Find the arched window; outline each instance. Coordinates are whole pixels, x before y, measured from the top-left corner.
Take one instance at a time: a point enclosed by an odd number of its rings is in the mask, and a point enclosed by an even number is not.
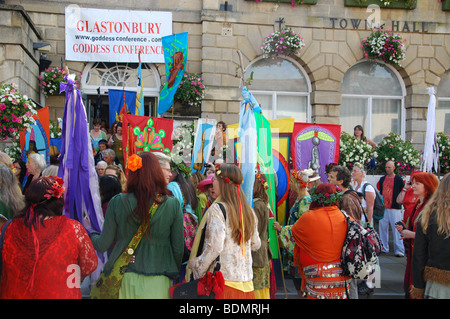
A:
[[[450,135],[450,72],[448,69],[444,75],[443,75],[437,88],[437,92],[436,97],[437,97],[436,120],[435,126],[436,128],[436,132],[444,132],[448,135]]]
[[[101,94],[107,93],[107,89],[111,88],[115,89],[124,87],[128,90],[136,90],[138,85],[138,63],[119,63],[97,62],[95,63],[88,63],[83,71],[81,82],[81,88],[83,93],[88,94],[97,94],[97,89],[100,88]],[[144,90],[144,96],[159,96],[160,88],[161,84],[159,75],[156,68],[153,64],[143,63],[142,66],[142,79]]]
[[[253,80],[247,87],[257,100],[264,112],[264,114],[268,119],[291,118],[295,118],[296,122],[310,122],[310,98],[311,86],[304,70],[295,60],[289,58],[279,59],[266,59],[262,58],[255,61],[247,67],[244,78],[248,79],[253,71]]]
[[[344,76],[341,87],[342,97],[342,103],[340,109],[340,122],[342,130],[352,135],[354,126],[358,125],[362,125],[366,136],[378,143],[391,132],[399,133],[404,139],[404,120],[405,116],[404,105],[404,98],[406,91],[402,80],[399,74],[391,67],[384,64],[365,61],[356,64],[349,69]]]

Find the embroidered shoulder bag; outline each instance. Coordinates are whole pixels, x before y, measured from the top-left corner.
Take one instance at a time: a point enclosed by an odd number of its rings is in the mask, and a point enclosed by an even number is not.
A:
[[[109,274],[107,274],[103,271],[93,287],[92,288],[90,294],[90,299],[118,299],[122,280],[128,265],[134,257],[134,253],[140,241],[147,230],[149,224],[158,206],[155,200],[149,211],[150,218],[148,223],[140,225],[136,233],[126,248],[114,263],[113,268]]]

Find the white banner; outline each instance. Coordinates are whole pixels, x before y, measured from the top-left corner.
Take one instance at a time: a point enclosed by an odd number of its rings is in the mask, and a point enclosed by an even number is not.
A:
[[[138,62],[138,54],[141,49],[141,62],[164,63],[164,57],[161,37],[172,34],[172,12],[110,10],[83,8],[76,5],[72,5],[65,8],[65,45],[66,60],[73,61],[100,62]]]

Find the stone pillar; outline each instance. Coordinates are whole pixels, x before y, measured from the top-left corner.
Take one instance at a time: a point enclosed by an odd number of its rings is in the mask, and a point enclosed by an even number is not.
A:
[[[38,84],[40,52],[33,49],[33,43],[41,42],[42,38],[29,16],[21,6],[13,5],[0,4],[0,32],[2,39],[0,46],[0,83],[13,83],[17,84],[21,93],[27,95],[35,101],[39,101],[39,88]]]

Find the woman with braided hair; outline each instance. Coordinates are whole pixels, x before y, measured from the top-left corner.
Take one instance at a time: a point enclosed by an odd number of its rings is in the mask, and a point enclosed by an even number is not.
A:
[[[219,195],[215,202],[211,205],[203,219],[207,218],[206,225],[206,234],[201,255],[190,260],[188,266],[193,272],[194,279],[200,278],[213,268],[218,257],[220,258],[221,270],[225,283],[221,299],[254,299],[254,295],[252,263],[252,251],[259,249],[261,245],[257,227],[258,221],[251,207],[247,202],[241,186],[243,182],[243,174],[238,166],[231,164],[223,164],[216,169],[213,183],[213,187]]]

